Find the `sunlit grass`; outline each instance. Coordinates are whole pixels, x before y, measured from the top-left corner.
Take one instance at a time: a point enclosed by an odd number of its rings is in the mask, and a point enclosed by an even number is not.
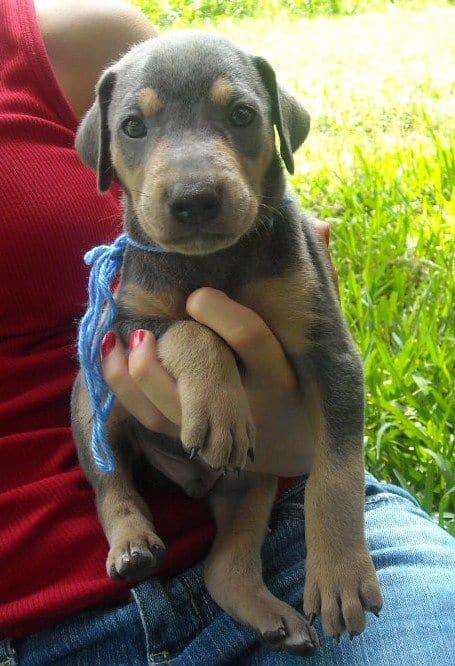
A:
[[[222,21],[227,17],[235,19],[252,18],[266,18],[281,21],[284,14],[293,18],[308,18],[318,16],[353,15],[366,12],[378,11],[385,11],[391,7],[404,7],[412,9],[421,9],[430,5],[447,6],[447,0],[263,0],[259,2],[255,0],[130,0],[135,4],[141,7],[153,23],[161,28],[180,22],[186,25],[190,23]]]
[[[454,444],[454,349],[455,107],[455,8],[428,7],[417,13],[393,7],[385,13],[333,18],[221,21],[215,29],[271,61],[280,79],[296,92],[312,114],[312,134],[296,158],[296,174],[292,180],[304,206],[332,223],[332,252],[340,275],[342,303],[354,336],[365,360],[368,400],[366,432],[366,464],[380,479],[391,480],[409,489],[440,522],[454,532],[455,477],[453,466]]]

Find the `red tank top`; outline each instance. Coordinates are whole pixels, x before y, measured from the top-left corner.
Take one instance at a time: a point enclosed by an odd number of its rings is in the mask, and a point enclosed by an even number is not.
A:
[[[55,78],[41,36],[32,0],[0,0],[0,427],[0,637],[22,637],[99,603],[120,600],[128,596],[128,584],[112,581],[105,573],[107,543],[96,515],[93,493],[78,465],[69,424],[69,395],[77,367],[75,352],[76,325],[85,308],[88,272],[82,261],[83,254],[93,246],[113,239],[120,230],[121,213],[115,193],[97,195],[95,175],[81,165],[73,146],[77,121]],[[206,553],[215,531],[206,503],[188,499],[181,491],[153,494],[149,501],[158,532],[169,549],[158,573],[169,576],[187,568]]]

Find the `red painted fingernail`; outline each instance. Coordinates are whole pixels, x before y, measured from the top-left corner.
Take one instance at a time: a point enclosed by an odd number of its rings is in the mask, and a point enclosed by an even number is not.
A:
[[[116,336],[112,331],[108,331],[105,335],[102,341],[101,346],[101,355],[103,359],[112,351],[115,346],[116,342]]]
[[[133,351],[143,340],[145,335],[145,331],[141,329],[138,329],[131,333],[129,340],[129,347],[130,351]]]

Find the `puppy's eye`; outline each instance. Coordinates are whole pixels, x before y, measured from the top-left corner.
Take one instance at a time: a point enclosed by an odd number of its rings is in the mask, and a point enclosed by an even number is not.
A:
[[[251,107],[244,105],[240,105],[235,107],[232,111],[230,115],[230,120],[231,124],[237,127],[246,127],[251,123],[255,116],[255,111]]]
[[[139,138],[144,137],[147,133],[147,129],[144,123],[140,118],[135,116],[131,116],[125,120],[122,124],[122,129],[125,134],[131,138]]]

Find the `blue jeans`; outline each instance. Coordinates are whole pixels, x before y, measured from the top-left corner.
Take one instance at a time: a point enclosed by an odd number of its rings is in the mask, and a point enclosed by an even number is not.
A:
[[[322,640],[322,647],[316,656],[307,659],[267,650],[249,629],[240,625],[220,610],[204,589],[202,563],[168,581],[148,580],[132,588],[130,600],[120,605],[89,610],[48,630],[42,631],[18,642],[0,641],[0,666],[64,665],[85,666],[140,666],[171,663],[175,666],[256,665],[298,665],[306,661],[313,666],[454,666],[455,590],[455,540],[442,530],[421,510],[407,493],[396,487],[379,483],[370,475],[366,477],[366,532],[386,602],[379,618],[369,615],[367,630],[351,642],[348,636],[343,636],[339,645],[331,638],[324,635],[318,620],[315,625]],[[301,609],[305,558],[302,506],[304,479],[282,496],[275,506],[263,553],[265,579],[274,594]]]

